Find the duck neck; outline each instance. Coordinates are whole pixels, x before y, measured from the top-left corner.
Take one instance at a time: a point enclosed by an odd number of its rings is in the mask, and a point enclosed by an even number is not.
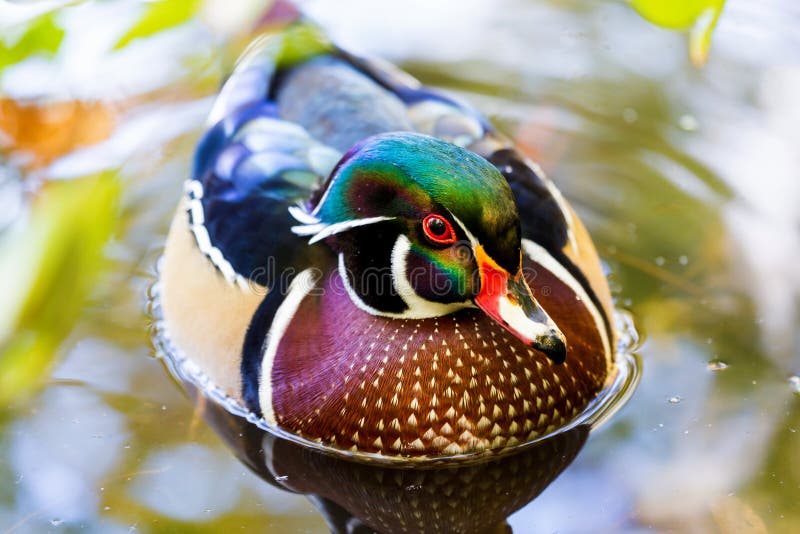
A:
[[[429,300],[420,296],[413,288],[407,277],[407,259],[411,245],[409,239],[404,235],[381,227],[359,229],[337,239],[333,247],[338,254],[338,271],[346,292],[356,306],[371,314],[395,318],[416,319],[435,317],[446,315],[463,308],[474,306],[471,301],[442,303]]]
[[[399,234],[384,225],[374,225],[383,227],[356,229],[334,238],[330,244],[338,256],[338,270],[346,292],[355,305],[372,315],[401,316],[408,311],[408,306],[399,293],[395,284],[392,262],[392,251]]]

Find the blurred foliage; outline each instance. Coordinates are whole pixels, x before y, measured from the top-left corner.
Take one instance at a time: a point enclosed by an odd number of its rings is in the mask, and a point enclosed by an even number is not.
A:
[[[690,30],[689,43],[689,52],[692,63],[696,66],[702,66],[706,61],[710,47],[712,34],[724,5],[725,0],[630,0],[633,7],[642,17],[654,24],[664,28],[676,30]]]
[[[30,217],[19,227],[13,227],[0,236],[0,278],[6,286],[3,305],[0,309],[0,405],[5,405],[31,389],[45,376],[61,342],[70,331],[77,319],[103,263],[103,250],[115,227],[120,188],[114,176],[108,173],[64,182],[53,182],[46,185],[30,206]]]
[[[0,34],[0,72],[8,66],[37,55],[51,57],[55,55],[63,39],[65,31],[55,24],[53,14],[39,17],[15,36],[13,31],[5,35]]]
[[[69,181],[41,183],[41,176],[29,175],[24,179],[34,191],[25,210],[26,215],[0,234],[0,280],[4,282],[3,305],[0,309],[0,408],[23,400],[45,377],[64,340],[76,322],[103,264],[103,250],[116,225],[116,217],[120,191],[115,177],[110,174],[100,174]],[[3,96],[0,100],[0,150],[8,156],[8,162],[29,172],[44,168],[54,160],[79,148],[107,139],[115,125],[115,113],[109,106],[98,102],[64,101],[18,101]],[[0,69],[37,57],[55,57],[66,31],[57,25],[54,12],[34,17],[4,34],[0,45]]]
[[[143,13],[141,17],[119,40],[115,45],[115,49],[120,49],[136,39],[148,37],[157,33],[177,26],[190,20],[196,13],[201,4],[200,0],[158,0],[144,5]]]
[[[136,103],[127,101],[65,99],[53,96],[17,100],[0,94],[0,157],[0,164],[16,166],[31,194],[26,195],[25,216],[0,234],[0,278],[3,282],[3,305],[0,309],[0,409],[24,400],[47,376],[64,340],[71,332],[103,272],[112,265],[104,253],[109,239],[120,227],[121,184],[116,176],[116,170],[66,181],[47,180],[48,166],[58,159],[79,149],[109,139],[121,120],[121,113]],[[7,26],[0,35],[0,76],[5,68],[37,58],[55,59],[67,33],[60,10],[31,11],[29,16],[19,17],[14,25]],[[117,49],[194,19],[204,3],[200,0],[164,0],[142,3],[140,12],[113,47]],[[193,83],[208,78],[195,73]],[[59,94],[60,83],[53,83],[54,94]]]

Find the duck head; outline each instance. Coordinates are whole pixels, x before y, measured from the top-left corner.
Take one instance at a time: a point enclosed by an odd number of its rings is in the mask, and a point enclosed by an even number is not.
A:
[[[325,242],[338,256],[340,275],[345,291],[356,305],[370,314],[409,319],[442,316],[467,307],[477,307],[520,339],[560,364],[566,357],[565,337],[534,297],[523,272],[519,215],[510,186],[494,165],[470,151],[432,137],[411,133],[391,133],[369,137],[348,151],[306,206],[291,208],[292,214],[301,224],[292,228],[297,235],[310,236],[310,244]]]

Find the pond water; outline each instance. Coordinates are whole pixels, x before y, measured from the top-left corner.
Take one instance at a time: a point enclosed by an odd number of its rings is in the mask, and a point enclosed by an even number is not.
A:
[[[800,9],[793,0],[729,1],[720,19],[706,67],[691,67],[684,35],[653,27],[622,2],[505,0],[450,3],[404,2],[391,7],[364,1],[325,2],[316,0],[302,3],[341,46],[394,61],[426,83],[452,91],[473,103],[545,168],[587,224],[606,263],[618,307],[631,311],[641,335],[642,380],[631,402],[588,439],[574,462],[534,500],[507,518],[513,532],[766,532],[796,532],[800,527],[800,173]],[[190,401],[153,355],[148,335],[147,292],[196,142],[219,84],[251,37],[252,24],[265,9],[259,2],[194,1],[162,31],[127,39],[149,4],[132,1],[62,3],[42,0],[14,6],[0,3],[0,33],[4,38],[0,70],[0,232],[12,231],[19,221],[36,220],[35,194],[54,182],[97,173],[118,185],[119,220],[91,211],[85,220],[114,233],[101,265],[76,264],[91,283],[69,271],[50,272],[40,309],[27,310],[26,329],[62,333],[50,340],[57,359],[41,387],[0,409],[0,531],[225,531],[328,532],[318,501],[268,485],[232,455],[225,434],[204,421],[212,411],[194,396]],[[9,52],[9,44],[34,25],[47,35],[63,35],[54,51]],[[11,301],[17,286],[3,279],[2,297]],[[15,251],[20,262],[30,260],[32,244]]]

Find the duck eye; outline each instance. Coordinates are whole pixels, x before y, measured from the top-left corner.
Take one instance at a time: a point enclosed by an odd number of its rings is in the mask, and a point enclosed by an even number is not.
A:
[[[433,243],[443,245],[453,244],[456,240],[456,236],[452,226],[446,219],[438,215],[431,214],[425,217],[423,221],[423,230],[427,239]]]

